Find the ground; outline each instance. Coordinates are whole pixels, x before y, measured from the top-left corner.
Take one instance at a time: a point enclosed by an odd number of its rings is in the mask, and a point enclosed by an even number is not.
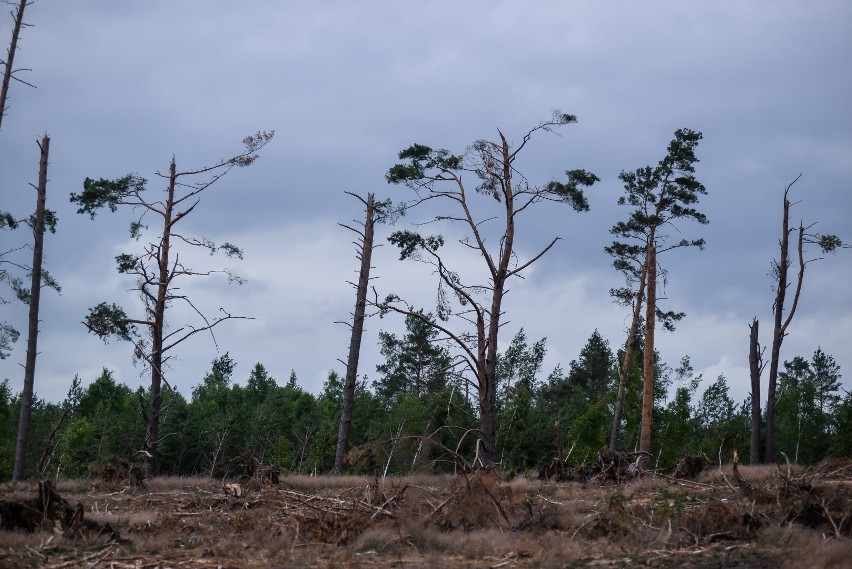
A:
[[[257,477],[226,481],[198,478],[155,478],[136,488],[116,482],[68,480],[51,484],[6,484],[1,486],[0,567],[109,567],[113,568],[200,567],[542,567],[773,568],[812,567],[843,568],[852,554],[852,463],[845,461],[807,469],[792,467],[724,468],[712,467],[690,480],[651,474],[625,481],[596,480],[559,482],[518,477],[508,481],[484,471],[453,475],[414,475],[394,478],[281,476],[277,483]]]

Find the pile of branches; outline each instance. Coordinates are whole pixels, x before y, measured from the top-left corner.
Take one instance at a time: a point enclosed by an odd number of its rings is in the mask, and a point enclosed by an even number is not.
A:
[[[280,482],[280,467],[273,465],[264,465],[255,455],[253,451],[248,452],[232,460],[232,462],[236,462],[242,472],[239,476],[236,483],[222,483],[223,490],[235,497],[241,497],[245,491],[257,491],[269,486],[277,486]]]
[[[538,479],[559,482],[590,482],[619,484],[640,476],[644,473],[640,467],[637,457],[648,453],[620,453],[603,447],[592,461],[584,464],[572,466],[559,459],[555,458],[539,472]],[[705,455],[688,455],[681,459],[671,476],[680,479],[694,479],[713,463]]]
[[[105,462],[93,463],[89,465],[89,472],[101,480],[93,484],[97,488],[103,485],[108,488],[117,487],[128,487],[134,489],[144,487],[144,483],[145,477],[143,465],[133,461],[131,458],[117,458],[110,462]]]
[[[555,458],[539,472],[538,479],[559,482],[575,481],[580,482],[614,482],[618,484],[640,475],[641,471],[638,466],[638,462],[635,457],[641,453],[631,453],[627,454],[609,450],[607,447],[603,447],[592,461],[588,463],[572,466],[559,459]]]

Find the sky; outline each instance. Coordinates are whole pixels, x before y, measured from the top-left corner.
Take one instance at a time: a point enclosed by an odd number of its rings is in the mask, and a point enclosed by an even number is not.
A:
[[[208,315],[220,308],[254,319],[223,323],[212,338],[200,335],[184,343],[167,373],[167,380],[187,396],[201,382],[213,359],[227,352],[238,363],[233,379],[243,383],[257,361],[283,384],[294,370],[301,386],[317,394],[331,369],[343,373],[349,339],[345,321],[353,309],[358,265],[351,233],[338,224],[361,221],[364,207],[345,192],[402,200],[410,197],[405,187],[388,185],[383,177],[401,150],[415,142],[460,153],[478,139],[495,140],[499,128],[514,144],[555,109],[578,116],[579,123],[533,137],[516,164],[531,184],[544,184],[577,167],[592,171],[602,180],[587,192],[591,211],[577,214],[567,206],[544,204],[523,214],[518,223],[518,256],[530,257],[556,236],[562,240],[509,287],[501,348],[523,327],[530,341],[548,338],[543,377],[559,363],[566,369],[596,328],[615,350],[625,341],[630,310],[612,303],[607,291],[624,283],[602,249],[613,240],[608,230],[629,212],[616,204],[623,190],[617,174],[659,162],[678,127],[703,132],[696,175],[708,190],[699,205],[710,224],[681,223],[682,237],[706,239],[707,248],[672,251],[659,259],[667,274],[664,307],[688,313],[675,332],[656,335],[661,357],[673,367],[687,354],[706,386],[723,373],[737,402],[748,395],[748,324],[757,316],[763,345],[770,345],[773,293],[769,263],[778,254],[783,190],[794,178],[792,220],[852,241],[852,131],[851,4],[846,1],[577,1],[287,1],[127,2],[36,0],[28,7],[14,67],[36,89],[13,81],[0,136],[0,208],[23,218],[34,210],[39,153],[36,141],[47,132],[51,138],[47,205],[60,217],[57,233],[46,238],[45,265],[63,289],[43,293],[35,391],[49,401],[62,401],[76,373],[87,386],[106,367],[131,388],[149,384],[144,368],[133,366],[131,346],[97,339],[81,323],[89,307],[103,301],[119,303],[134,317],[142,314],[131,280],[115,271],[114,256],[140,248],[128,235],[131,211],[78,216],[68,197],[88,178],[116,178],[132,172],[149,179],[148,193],[160,192],[172,156],[180,169],[195,169],[239,153],[243,137],[263,129],[277,133],[250,168],[235,169],[211,187],[196,210],[182,222],[186,233],[240,246],[246,254],[242,262],[184,252],[197,269],[233,268],[247,283],[239,288],[220,278],[188,280],[183,288]],[[807,265],[802,297],[782,349],[782,361],[823,349],[840,364],[845,389],[852,389],[852,258],[844,251]],[[379,226],[372,273],[378,294],[396,293],[418,307],[433,311],[437,280],[425,266],[400,261],[386,236],[427,218],[413,211],[394,226]],[[367,319],[359,374],[376,380],[379,330],[400,332],[401,318]],[[458,247],[459,228],[433,225],[428,230],[448,236],[447,256],[466,274],[482,279],[482,262]],[[15,392],[23,386],[24,335],[0,368]],[[0,307],[0,318],[26,332],[26,307],[10,304]],[[27,243],[26,230],[0,234],[4,251]],[[0,43],[8,47],[12,18],[0,19]],[[188,312],[173,311],[174,326],[191,322]]]

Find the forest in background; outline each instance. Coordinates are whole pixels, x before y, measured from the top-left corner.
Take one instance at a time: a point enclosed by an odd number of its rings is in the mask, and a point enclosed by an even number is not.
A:
[[[226,477],[243,471],[248,454],[287,473],[325,474],[333,470],[343,388],[342,377],[331,371],[321,393],[314,395],[302,389],[294,372],[286,382],[270,377],[260,362],[246,373],[226,354],[216,359],[187,398],[177,392],[165,392],[158,474]],[[372,381],[363,375],[357,385],[350,457],[347,471],[396,475],[417,472],[453,472],[455,464],[442,445],[473,460],[476,438],[465,432],[476,428],[475,403],[460,379],[447,371],[448,352],[435,341],[435,333],[416,318],[408,318],[405,335],[381,334],[382,352],[388,360],[377,369]],[[546,348],[544,338],[532,343],[521,330],[499,358],[498,434],[499,466],[506,473],[534,476],[561,451],[567,464],[590,462],[609,440],[618,376],[618,353],[595,331],[567,371],[558,367],[546,375],[541,368]],[[147,394],[141,388],[136,392],[116,380],[106,369],[84,389],[76,377],[64,403],[51,403],[35,398],[27,472],[30,477],[48,445],[52,452],[43,472],[46,477],[85,477],[95,475],[98,466],[133,457],[147,429],[139,409]],[[743,457],[749,456],[750,404],[731,400],[726,379],[695,377],[686,357],[674,368],[658,360],[651,467],[668,473],[684,455],[704,453],[712,460],[729,461],[734,444]],[[784,363],[779,385],[777,415],[777,448],[793,461],[810,465],[826,457],[852,456],[852,434],[842,427],[852,424],[852,395],[840,391],[841,372],[831,356],[818,349],[810,358],[796,357]],[[0,480],[10,480],[20,398],[5,379],[0,388]],[[619,452],[631,452],[638,448],[642,359],[631,366]],[[47,437],[67,410],[67,416],[50,444]]]

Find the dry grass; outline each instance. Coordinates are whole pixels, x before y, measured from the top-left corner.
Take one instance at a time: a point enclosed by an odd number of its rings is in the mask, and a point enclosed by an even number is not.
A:
[[[741,465],[737,468],[745,480],[752,483],[759,483],[772,478],[780,472],[787,474],[787,466],[773,465],[743,466]],[[731,464],[723,465],[721,469],[717,465],[706,470],[698,477],[698,481],[708,483],[717,483],[723,480],[723,475],[729,480],[733,480],[733,469]],[[789,469],[792,476],[800,476],[806,469],[799,465],[790,465]]]
[[[556,483],[519,477],[506,481],[481,471],[464,477],[420,475],[383,479],[353,476],[327,477],[289,476],[236,497],[222,491],[222,481],[205,478],[159,478],[147,481],[145,487],[105,491],[84,480],[63,481],[57,488],[71,505],[81,504],[87,521],[114,528],[123,540],[108,544],[103,534],[83,533],[67,538],[50,529],[34,532],[0,531],[0,566],[19,567],[95,565],[111,566],[234,567],[584,567],[598,565],[708,568],[734,566],[780,569],[787,567],[844,567],[852,552],[852,482],[840,467],[826,470],[766,467],[738,469],[750,491],[739,487],[731,467],[709,469],[696,482],[651,476],[624,484]],[[34,485],[3,485],[5,500],[31,498]]]

